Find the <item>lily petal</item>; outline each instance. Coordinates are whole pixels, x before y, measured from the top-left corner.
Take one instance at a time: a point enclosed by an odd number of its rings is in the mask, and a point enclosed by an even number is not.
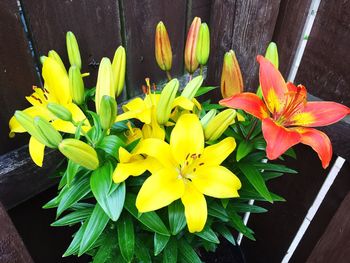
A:
[[[39,166],[40,167],[42,167],[43,164],[44,154],[45,145],[41,143],[32,136],[31,135],[29,142],[29,152],[31,157],[35,164]]]
[[[233,174],[230,170],[222,166],[214,166],[210,167],[206,166],[200,166],[193,175],[192,181],[196,188],[202,193],[209,196],[217,198],[224,198],[239,197],[237,190],[241,188],[241,183],[237,176]]]
[[[302,110],[291,117],[290,125],[311,127],[315,127],[326,126],[335,123],[339,121],[350,113],[350,108],[338,103],[332,102],[308,102]]]
[[[241,109],[254,116],[260,119],[263,119],[269,117],[269,114],[267,109],[263,101],[255,94],[247,92],[243,93],[240,93],[233,96],[219,101],[219,104],[225,106],[236,109]]]
[[[207,218],[207,206],[206,201],[204,195],[197,190],[195,186],[191,183],[186,183],[185,190],[184,194],[181,199],[183,204],[185,208],[185,215],[189,232],[193,233],[202,231],[205,225]]]
[[[288,149],[294,145],[299,143],[301,139],[299,133],[290,129],[285,128],[277,124],[271,119],[267,118],[262,121],[262,129],[263,135],[267,143],[266,151],[267,157],[271,160],[278,158],[282,154]]]
[[[76,128],[71,122],[62,120],[61,119],[57,119],[51,122],[51,123],[56,130],[67,133],[74,134],[76,132]]]
[[[205,148],[199,160],[199,162],[205,164],[205,166],[215,166],[219,165],[233,152],[236,147],[236,143],[234,138],[230,137],[227,137],[218,143],[209,146]]]
[[[179,179],[177,173],[175,169],[163,169],[153,174],[145,180],[138,194],[136,201],[136,206],[141,213],[146,212],[157,210],[170,204],[183,196],[185,189],[184,183],[182,179]]]
[[[257,60],[260,64],[259,75],[260,83],[262,90],[263,96],[267,106],[270,112],[274,114],[276,113],[280,113],[283,109],[285,105],[286,101],[286,96],[288,89],[284,79],[279,71],[274,66],[269,60],[260,55],[257,56]]]
[[[203,131],[202,126],[198,118],[195,114],[182,114],[178,120],[171,134],[170,143],[171,150],[174,157],[178,164],[184,163],[188,154],[199,154],[203,152],[204,146],[204,135]]]
[[[151,120],[151,107],[148,107],[144,101],[140,98],[136,98],[131,101],[125,105],[123,107],[124,113],[117,116],[116,121],[120,121],[129,119],[134,118],[138,119],[142,122],[148,124],[150,124]]]
[[[192,101],[185,97],[181,96],[177,97],[176,97],[174,101],[173,100],[172,108],[176,108],[175,107],[179,106],[184,109],[187,110],[193,110],[194,104]]]
[[[301,143],[311,146],[314,151],[316,151],[322,163],[323,168],[326,169],[328,166],[332,157],[332,146],[329,137],[324,133],[315,129],[298,127],[298,128],[294,129],[301,135]]]

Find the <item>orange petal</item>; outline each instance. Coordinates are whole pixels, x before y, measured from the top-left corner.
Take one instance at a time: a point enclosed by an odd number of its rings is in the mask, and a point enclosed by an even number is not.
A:
[[[271,113],[275,114],[276,113],[280,113],[283,109],[285,105],[287,99],[286,94],[288,93],[288,89],[284,79],[279,71],[273,65],[269,60],[260,55],[256,57],[260,64],[259,77],[263,95],[265,101],[267,106]]]
[[[311,146],[314,151],[316,151],[322,163],[323,168],[326,169],[328,166],[332,157],[332,146],[329,137],[324,133],[315,129],[309,128],[303,128],[299,127],[295,129],[301,136],[301,143]]]
[[[224,99],[220,100],[219,104],[225,106],[232,108],[239,109],[241,109],[256,117],[260,119],[263,119],[269,117],[269,114],[267,109],[264,103],[263,102],[256,94],[246,92],[244,93],[237,94],[229,98]]]
[[[281,155],[288,149],[294,145],[299,143],[301,139],[299,138],[301,137],[299,133],[290,129],[288,129],[275,123],[272,119],[267,118],[262,121],[262,129],[263,135],[267,143],[266,151],[267,157],[271,160],[278,158]]]
[[[343,118],[350,113],[350,108],[338,103],[332,102],[308,102],[300,112],[293,115],[290,120],[290,125],[298,126],[315,127],[326,126],[337,122]]]

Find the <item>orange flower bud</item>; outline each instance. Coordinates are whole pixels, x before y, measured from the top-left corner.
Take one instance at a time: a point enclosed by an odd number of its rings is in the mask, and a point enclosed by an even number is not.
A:
[[[229,50],[231,51],[225,53],[222,71],[221,80],[221,93],[223,98],[231,97],[232,96],[239,93],[243,92],[243,83],[241,71],[237,60],[235,54],[233,50]]]
[[[160,68],[165,71],[169,71],[171,69],[172,63],[172,52],[169,37],[166,29],[165,26],[161,20],[156,27],[155,42],[155,54],[156,60]]]
[[[191,74],[197,69],[199,64],[196,57],[196,48],[198,39],[198,35],[201,24],[201,20],[199,17],[195,17],[189,29],[186,42],[185,49],[185,54],[184,58],[185,62],[185,67],[187,71]]]

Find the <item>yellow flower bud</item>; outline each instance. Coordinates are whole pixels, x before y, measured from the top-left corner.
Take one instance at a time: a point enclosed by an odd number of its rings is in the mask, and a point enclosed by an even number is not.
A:
[[[191,74],[197,69],[199,64],[196,57],[196,50],[198,38],[198,34],[201,23],[201,19],[199,17],[195,17],[189,29],[186,42],[185,49],[185,54],[184,58],[185,62],[185,67],[187,71]]]
[[[222,70],[221,81],[221,93],[223,98],[231,97],[232,96],[239,93],[243,92],[243,81],[241,71],[237,60],[235,54],[233,50],[231,50],[225,54],[224,59]]]
[[[43,56],[45,55],[41,56],[40,55],[40,60],[41,64],[44,64],[44,62],[47,57],[48,56]]]
[[[203,129],[207,127],[208,123],[214,118],[217,112],[217,110],[216,109],[212,109],[206,113],[201,119],[200,121],[202,125]]]
[[[126,55],[124,47],[120,46],[119,46],[116,51],[112,62],[112,71],[114,83],[114,94],[115,92],[117,98],[121,93],[122,93],[125,81],[126,63]]]
[[[104,57],[101,61],[99,67],[97,81],[96,87],[95,100],[96,112],[99,113],[100,106],[102,97],[105,95],[107,95],[113,98],[115,98],[115,94],[113,85],[112,66],[110,61],[108,58]]]
[[[213,118],[209,121],[204,130],[205,139],[209,141],[213,141],[219,138],[225,131],[228,127],[230,125],[234,123],[237,112],[233,109],[226,109],[218,114]]]
[[[209,57],[210,49],[210,34],[208,25],[206,23],[202,23],[199,30],[198,37],[197,45],[196,50],[196,56],[197,60],[200,65],[205,65],[207,62]]]
[[[115,99],[109,96],[105,95],[104,95],[101,100],[100,111],[99,113],[101,125],[103,129],[107,130],[108,129],[112,126],[116,118],[116,114],[117,106]]]
[[[72,67],[73,65],[77,66],[80,70],[82,65],[81,61],[81,58],[79,48],[75,35],[70,31],[66,33],[66,43],[69,60],[69,61]]]
[[[74,65],[70,67],[69,72],[69,85],[70,93],[74,102],[78,105],[82,105],[84,102],[84,84],[81,72],[77,66]]]
[[[58,147],[61,153],[69,159],[73,161],[75,163],[86,168],[86,169],[93,170],[97,169],[99,165],[99,162],[97,154],[94,148],[89,145],[86,143],[76,139],[70,139],[65,139],[60,143]]]
[[[203,77],[200,75],[194,78],[190,81],[188,83],[185,87],[181,94],[181,96],[188,98],[190,100],[192,100],[195,96],[198,90],[201,86],[203,82]]]
[[[155,42],[155,54],[156,60],[160,68],[164,71],[168,71],[171,69],[172,65],[172,51],[170,42],[168,34],[165,26],[161,20],[156,27]]]
[[[46,120],[39,116],[38,116],[34,118],[34,125],[41,134],[41,136],[45,138],[46,142],[46,144],[45,145],[51,148],[57,148],[59,144],[62,140],[62,137],[60,133]]]
[[[70,111],[65,107],[62,105],[55,103],[49,103],[48,102],[47,107],[49,110],[51,112],[57,117],[62,120],[67,121],[71,121],[72,119],[72,115]]]
[[[156,117],[157,115],[157,120],[159,124],[165,124],[168,120],[170,116],[171,112],[171,108],[177,92],[179,87],[179,81],[175,78],[168,82],[163,89],[162,93],[161,93],[157,108]]]
[[[55,59],[56,62],[61,66],[62,70],[64,70],[66,73],[66,69],[62,60],[56,51],[52,50],[51,49],[48,53],[48,57]]]

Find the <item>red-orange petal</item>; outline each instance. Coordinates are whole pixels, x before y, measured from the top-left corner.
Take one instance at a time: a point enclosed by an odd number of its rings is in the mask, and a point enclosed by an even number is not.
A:
[[[332,157],[332,146],[329,137],[324,133],[315,129],[298,127],[294,129],[301,135],[301,143],[311,146],[313,150],[317,153],[322,163],[322,167],[325,169],[327,168],[329,164]]]
[[[276,114],[280,113],[284,108],[286,104],[288,89],[284,79],[279,71],[274,66],[269,60],[260,55],[257,56],[257,60],[260,64],[259,75],[260,83],[262,90],[263,96],[267,106],[271,113]]]
[[[220,100],[219,103],[221,105],[236,109],[241,109],[256,117],[260,119],[263,119],[269,117],[269,113],[264,103],[256,94],[246,92],[244,93],[237,94],[231,97]]]
[[[301,111],[293,115],[290,119],[289,125],[297,126],[314,127],[326,126],[335,123],[339,121],[350,113],[350,108],[338,103],[332,102],[308,102]]]
[[[277,158],[285,152],[286,150],[300,142],[301,138],[300,134],[294,130],[288,129],[275,123],[271,118],[267,118],[262,121],[262,129],[263,135],[267,143],[266,151],[268,159],[272,160]]]

